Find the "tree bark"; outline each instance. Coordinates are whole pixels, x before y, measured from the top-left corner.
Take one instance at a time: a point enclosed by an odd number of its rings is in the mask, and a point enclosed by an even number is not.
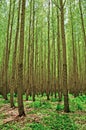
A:
[[[61,36],[63,51],[63,88],[64,102],[64,110],[65,112],[69,112],[69,105],[68,94],[67,81],[67,65],[66,52],[66,42],[65,35],[64,22],[64,9],[63,0],[60,0],[60,4],[61,14]]]
[[[50,0],[48,2],[48,61],[47,65],[49,65],[47,67],[48,71],[48,75],[47,88],[47,100],[49,100],[49,96],[50,86]]]
[[[24,30],[25,16],[25,6],[26,0],[22,0],[22,4],[21,19],[20,34],[20,39],[19,50],[19,54],[18,69],[18,85],[17,89],[18,95],[18,108],[19,116],[21,116],[25,115],[23,101],[23,62],[24,48]]]

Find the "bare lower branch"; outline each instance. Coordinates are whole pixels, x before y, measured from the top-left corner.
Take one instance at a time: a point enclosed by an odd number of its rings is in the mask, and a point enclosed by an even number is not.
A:
[[[65,0],[63,4],[63,8],[65,6],[66,0]]]
[[[56,1],[57,0],[52,0],[52,1],[59,10],[61,10],[61,9]]]

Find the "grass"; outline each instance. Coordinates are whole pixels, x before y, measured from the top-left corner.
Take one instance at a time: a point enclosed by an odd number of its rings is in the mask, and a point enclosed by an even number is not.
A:
[[[50,101],[48,101],[46,100],[46,96],[42,97],[40,96],[36,97],[36,101],[34,102],[32,102],[32,98],[30,96],[29,99],[30,99],[29,101],[25,101],[25,95],[24,98],[24,103],[26,115],[26,117],[20,118],[16,120],[9,122],[9,118],[11,117],[14,118],[10,115],[14,112],[14,114],[16,113],[17,109],[18,108],[12,110],[11,108],[10,110],[10,105],[9,100],[7,101],[3,100],[2,96],[0,94],[0,130],[86,130],[86,97],[85,95],[74,98],[73,97],[72,95],[69,95],[69,99],[70,107],[71,112],[69,113],[68,114],[63,112],[64,106],[63,101],[60,103],[58,103],[58,99],[56,99],[53,97],[52,96]],[[17,107],[17,101],[15,98],[15,103]],[[8,123],[4,123],[7,119],[8,121]],[[8,94],[8,100],[9,98],[10,94],[9,96]],[[5,107],[5,112],[4,110]],[[7,113],[8,115],[5,114]]]

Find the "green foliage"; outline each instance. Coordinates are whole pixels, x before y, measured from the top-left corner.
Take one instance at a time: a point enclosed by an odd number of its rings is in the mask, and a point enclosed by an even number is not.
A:
[[[7,95],[9,98],[10,94],[10,93],[8,93]]]
[[[29,127],[33,129],[31,130],[46,130],[48,129],[41,124],[39,123],[35,123],[28,125],[31,126]]]
[[[1,96],[0,94],[0,98],[3,98],[2,94]]]
[[[72,95],[69,95],[70,110],[73,111],[74,111],[74,113],[64,114],[63,109],[64,109],[63,100],[61,103],[48,101],[44,98],[46,97],[36,97],[36,101],[35,102],[29,101],[31,102],[26,102],[25,100],[24,104],[25,106],[28,111],[26,111],[26,116],[24,121],[24,123],[22,119],[22,122],[18,121],[19,122],[13,122],[2,125],[1,124],[3,124],[3,120],[7,118],[8,117],[4,115],[6,114],[2,112],[2,113],[0,112],[0,130],[21,130],[19,129],[24,130],[76,130],[80,129],[81,130],[85,130],[86,124],[85,126],[86,116],[85,112],[86,108],[86,97],[85,95],[74,98],[73,97]],[[0,98],[0,107],[1,107],[5,105],[6,106],[8,102],[9,104],[9,100],[5,101],[4,99]],[[33,118],[36,118],[39,120],[39,123],[35,121]],[[30,118],[30,114],[34,116],[32,118]],[[8,95],[8,99],[10,98]],[[28,117],[29,115],[29,119],[28,121]],[[31,109],[28,108],[32,107],[31,108]],[[16,101],[15,104],[17,103]],[[9,116],[8,119],[10,116],[9,114]],[[54,101],[54,98],[53,99]]]
[[[3,105],[3,101],[1,99],[0,101],[0,107],[4,106]]]
[[[38,108],[41,107],[41,102],[39,101],[37,101],[33,103],[34,108]]]
[[[71,111],[84,110],[86,109],[85,102],[86,104],[86,96],[85,95],[83,96],[79,96],[75,98],[70,98],[70,109]]]
[[[52,96],[51,101],[52,102],[57,102],[58,101],[57,98],[53,98]]]
[[[41,107],[41,105],[40,101],[34,101],[36,102],[32,102],[30,105],[30,107],[39,108]]]
[[[14,93],[14,97],[17,97],[17,93]]]
[[[2,105],[10,103],[10,102],[11,101],[2,99],[1,101],[0,99],[0,106],[2,106]]]
[[[46,101],[42,101],[44,102],[41,102],[41,106],[42,104],[41,108],[47,108],[51,109],[51,105],[50,102]]]
[[[59,111],[64,109],[64,105],[60,104],[57,104],[56,110],[58,110]]]
[[[36,102],[32,102],[30,105],[30,107],[39,108],[51,108],[51,104],[49,102],[45,101],[34,101]]]
[[[10,101],[8,100],[3,100],[3,103],[6,104],[10,103]]]
[[[46,96],[46,93],[44,93],[43,96]]]
[[[3,119],[5,118],[5,114],[4,113],[0,113],[0,118]]]
[[[83,110],[82,106],[80,105],[82,104],[77,103],[77,106],[78,110]]]
[[[19,126],[15,124],[3,124],[5,125],[0,125],[0,130],[19,130]]]
[[[32,101],[32,96],[29,96],[29,101]]]
[[[78,97],[81,101],[86,103],[86,95],[83,95]]]
[[[77,128],[74,122],[70,119],[68,115],[64,114],[62,115],[56,114],[52,114],[54,115],[50,115],[49,117],[44,118],[44,123],[50,127],[50,130],[77,130]],[[54,119],[54,123],[53,121]]]

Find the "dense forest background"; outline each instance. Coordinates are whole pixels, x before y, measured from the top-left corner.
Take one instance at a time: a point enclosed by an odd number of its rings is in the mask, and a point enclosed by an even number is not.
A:
[[[14,96],[17,94],[19,116],[25,115],[23,100],[23,96],[25,93],[27,101],[29,96],[32,96],[32,100],[35,101],[37,95],[42,95],[40,96],[46,95],[46,100],[50,100],[53,95],[57,99],[58,97],[58,102],[62,102],[62,97],[64,97],[64,112],[70,112],[69,103],[69,99],[68,94],[72,94],[75,98],[80,95],[86,94],[86,0],[0,0],[0,93],[6,101],[8,99],[8,95],[10,92],[10,106],[13,107],[15,106]]]

